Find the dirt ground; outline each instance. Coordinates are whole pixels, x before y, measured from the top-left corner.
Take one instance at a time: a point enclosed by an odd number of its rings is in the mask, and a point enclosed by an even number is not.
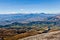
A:
[[[55,31],[53,32],[52,32],[40,34],[33,36],[28,37],[20,39],[18,40],[60,40],[60,31]]]

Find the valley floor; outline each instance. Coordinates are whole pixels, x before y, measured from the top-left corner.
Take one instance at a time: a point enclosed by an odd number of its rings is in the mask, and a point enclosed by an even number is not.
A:
[[[40,34],[33,36],[28,37],[20,39],[18,40],[60,40],[60,31],[54,31],[56,32],[52,32]]]

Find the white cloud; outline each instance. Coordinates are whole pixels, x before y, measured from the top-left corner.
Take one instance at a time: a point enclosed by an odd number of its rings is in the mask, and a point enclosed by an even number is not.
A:
[[[20,9],[20,11],[23,11],[25,9]]]
[[[1,12],[0,14],[16,14],[18,12],[7,12],[3,13]]]

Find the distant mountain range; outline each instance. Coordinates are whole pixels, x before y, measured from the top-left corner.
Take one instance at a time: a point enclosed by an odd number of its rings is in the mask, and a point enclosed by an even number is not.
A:
[[[45,24],[49,22],[49,23],[56,22],[59,24],[59,21],[60,21],[60,14],[45,14],[45,13],[40,13],[40,14],[37,14],[37,13],[36,14],[0,14],[0,25],[3,25],[4,26],[5,25],[13,24],[16,23],[20,25],[20,24],[33,23],[36,22],[37,23],[37,22],[40,22],[40,23],[45,23]],[[19,24],[19,23],[21,23]]]

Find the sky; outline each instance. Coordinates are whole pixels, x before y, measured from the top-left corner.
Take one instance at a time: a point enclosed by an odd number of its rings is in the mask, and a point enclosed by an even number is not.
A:
[[[60,0],[0,0],[0,14],[8,14],[21,13],[60,13]]]

